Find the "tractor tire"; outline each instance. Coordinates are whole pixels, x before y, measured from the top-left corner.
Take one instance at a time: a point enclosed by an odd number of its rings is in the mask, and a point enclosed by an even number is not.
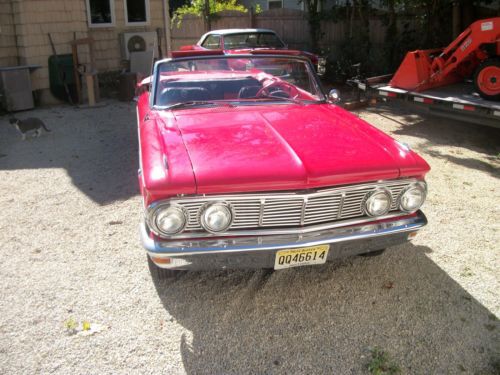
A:
[[[475,71],[473,79],[474,87],[482,98],[489,100],[500,101],[500,57],[496,57],[487,59],[481,63]]]

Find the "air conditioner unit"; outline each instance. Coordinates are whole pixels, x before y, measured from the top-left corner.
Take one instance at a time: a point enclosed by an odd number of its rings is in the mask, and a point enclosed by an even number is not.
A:
[[[130,52],[138,52],[153,51],[154,57],[158,57],[158,51],[157,32],[132,32],[130,33],[121,33],[121,43],[122,59],[126,60],[130,60]]]

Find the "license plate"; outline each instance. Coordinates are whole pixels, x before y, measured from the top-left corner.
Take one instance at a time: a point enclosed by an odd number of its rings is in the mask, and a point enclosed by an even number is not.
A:
[[[308,265],[321,264],[325,263],[327,259],[329,249],[329,245],[319,245],[310,247],[277,251],[275,261],[274,269],[278,270],[279,269]]]

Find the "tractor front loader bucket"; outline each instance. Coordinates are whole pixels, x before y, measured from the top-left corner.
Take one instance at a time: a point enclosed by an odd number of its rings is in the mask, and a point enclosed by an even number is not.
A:
[[[417,92],[426,90],[433,87],[442,86],[460,81],[461,77],[453,74],[438,82],[432,79],[435,72],[432,67],[434,57],[439,55],[443,50],[441,49],[432,49],[430,50],[418,50],[407,53],[403,61],[390,82],[390,86]]]

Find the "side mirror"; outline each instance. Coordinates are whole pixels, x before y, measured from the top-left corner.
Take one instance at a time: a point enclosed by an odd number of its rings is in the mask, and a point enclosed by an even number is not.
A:
[[[341,100],[338,90],[334,89],[331,89],[329,92],[328,97],[329,101],[334,104],[338,104]]]

